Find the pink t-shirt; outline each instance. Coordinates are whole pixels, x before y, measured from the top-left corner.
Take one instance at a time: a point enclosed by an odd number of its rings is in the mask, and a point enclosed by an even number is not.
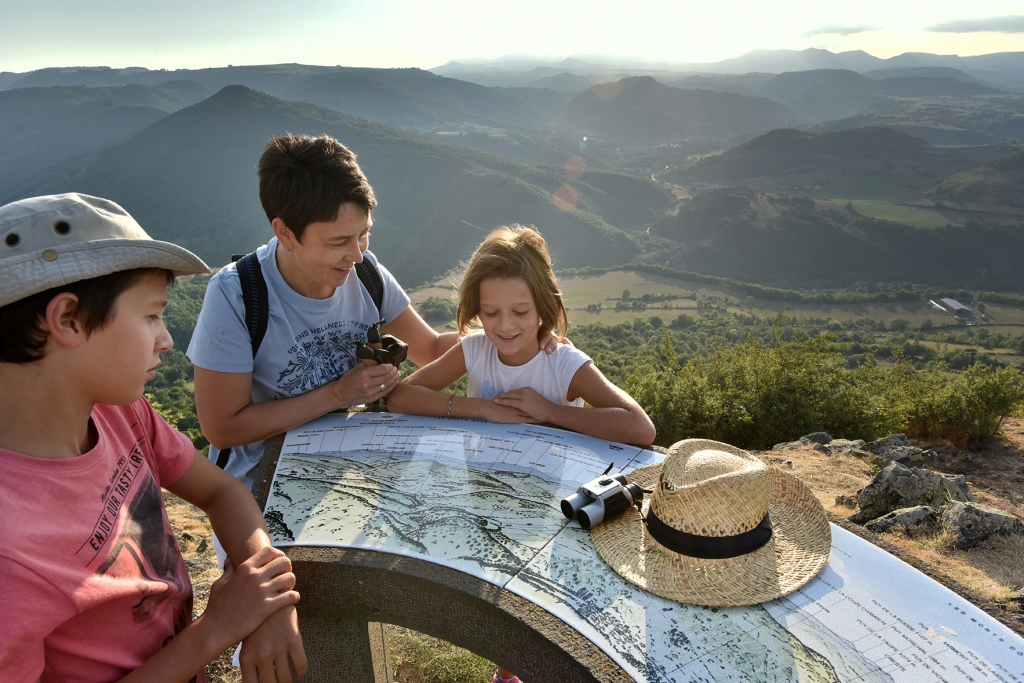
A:
[[[188,438],[168,425],[143,398],[128,406],[95,405],[91,417],[100,437],[94,449],[78,457],[58,460],[40,459],[0,449],[0,635],[0,680],[11,683],[30,682],[93,683],[114,681],[142,664],[192,621],[193,589],[164,508],[161,487],[177,481],[191,465],[196,450]]]

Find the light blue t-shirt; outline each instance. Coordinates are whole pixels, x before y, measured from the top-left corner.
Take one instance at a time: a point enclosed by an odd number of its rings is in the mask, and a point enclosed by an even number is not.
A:
[[[410,299],[389,271],[381,265],[369,250],[363,254],[380,272],[384,293],[382,310],[378,313],[371,296],[353,272],[329,299],[308,299],[295,291],[283,280],[274,257],[279,242],[274,238],[256,251],[268,289],[268,322],[266,334],[254,360],[245,318],[245,312],[236,264],[231,264],[220,270],[210,281],[187,355],[196,366],[213,371],[233,373],[253,372],[251,402],[255,403],[300,395],[336,379],[357,363],[352,340],[365,341],[367,328],[382,318],[390,323],[408,307]],[[263,453],[264,441],[233,447],[225,470],[251,487],[255,469]],[[220,451],[211,444],[209,457],[216,461]]]

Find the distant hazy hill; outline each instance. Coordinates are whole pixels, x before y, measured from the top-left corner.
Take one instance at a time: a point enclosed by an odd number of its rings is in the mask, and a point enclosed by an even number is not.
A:
[[[173,80],[186,80],[198,83],[213,92],[228,85],[239,84],[276,95],[297,83],[312,76],[337,71],[339,67],[287,64],[279,64],[199,69],[151,70],[139,67],[133,68],[115,69],[108,67],[71,67],[49,68],[21,74],[20,78],[6,87],[15,88],[55,86],[106,86],[132,84],[155,85]]]
[[[988,210],[997,210],[1016,209],[1018,213],[1024,213],[1024,150],[1010,155],[998,158],[981,165],[966,169],[943,180],[929,195],[938,200],[959,205]]]
[[[496,90],[465,81],[444,77],[419,69],[345,69],[335,72],[310,77],[283,91],[281,98],[308,102],[367,119],[413,129],[435,129],[446,125],[457,126],[465,123],[506,128],[538,128],[548,124],[546,117],[515,97]]]
[[[957,287],[992,289],[1019,289],[1024,286],[1024,274],[1019,265],[1024,257],[1024,232],[1019,225],[1003,228],[972,224],[965,228],[922,229],[864,217],[850,211],[818,209],[813,200],[796,197],[783,197],[735,189],[718,189],[699,193],[676,214],[651,227],[651,233],[677,241],[681,248],[669,265],[674,268],[782,287],[813,288],[840,288],[859,282],[915,282]]]
[[[39,182],[43,177],[63,171],[70,165],[104,148],[127,139],[173,111],[199,99],[200,86],[193,83],[169,83],[162,86],[68,87],[29,88],[0,91],[0,182],[0,203],[20,195],[22,189]]]
[[[666,86],[649,77],[631,77],[612,83],[597,85],[575,96],[568,104],[565,117],[575,127],[592,135],[623,141],[642,142],[679,140],[694,135],[708,136],[727,135],[764,130],[786,124],[793,119],[793,115],[783,107],[766,99],[735,94],[700,90],[687,90]]]
[[[905,77],[901,78],[886,78],[878,81],[880,92],[899,97],[933,97],[937,96],[962,98],[1001,94],[1001,90],[976,83],[968,82],[958,79],[941,77]]]
[[[490,229],[505,222],[535,223],[548,238],[559,267],[623,264],[638,252],[634,242],[618,228],[640,227],[669,205],[667,197],[650,182],[624,174],[588,172],[576,182],[568,180],[562,167],[543,167],[436,142],[390,126],[369,122],[305,103],[286,102],[242,87],[228,87],[202,102],[165,117],[131,139],[98,154],[89,161],[36,188],[46,192],[75,190],[109,197],[123,204],[153,235],[190,247],[214,265],[225,263],[229,255],[252,249],[271,235],[258,201],[255,165],[268,138],[287,132],[334,135],[356,152],[381,201],[375,215],[373,247],[404,284],[414,285],[444,272],[465,258]],[[569,202],[559,207],[552,195],[557,191]]]
[[[554,75],[541,77],[532,82],[532,87],[541,88],[548,88],[563,93],[575,94],[587,89],[593,85],[593,79],[588,77],[563,72]]]
[[[991,85],[958,69],[950,67],[892,67],[864,72],[863,75],[878,80],[892,78],[948,78],[986,86]]]
[[[928,147],[926,141],[885,128],[874,127],[851,129],[821,134],[789,129],[773,130],[735,147],[720,155],[700,160],[689,166],[673,170],[663,176],[664,180],[678,183],[748,185],[761,188],[782,188],[812,184],[816,185],[899,166],[912,166]]]
[[[680,74],[720,74],[777,73],[823,69],[844,69],[863,73],[886,69],[942,67],[956,69],[996,87],[1024,92],[1024,52],[997,53],[964,57],[923,53],[907,53],[886,59],[878,58],[860,50],[835,53],[815,47],[804,50],[754,50],[738,57],[710,63],[674,62],[656,62],[623,59],[605,56],[594,56],[576,60],[563,60],[552,63],[541,60],[507,59],[450,62],[430,70],[437,73],[488,85],[526,85],[525,74],[547,66],[572,74],[587,75],[599,74],[650,75],[667,83]]]

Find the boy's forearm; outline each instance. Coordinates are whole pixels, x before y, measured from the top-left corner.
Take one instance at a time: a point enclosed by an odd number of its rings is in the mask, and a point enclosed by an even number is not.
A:
[[[220,635],[212,632],[204,626],[203,616],[200,616],[138,668],[119,680],[119,683],[181,683],[189,680],[234,643],[224,642]]]
[[[269,534],[263,515],[251,493],[240,481],[232,477],[219,487],[209,503],[204,509],[216,534],[232,563],[237,567],[261,548],[271,545]]]

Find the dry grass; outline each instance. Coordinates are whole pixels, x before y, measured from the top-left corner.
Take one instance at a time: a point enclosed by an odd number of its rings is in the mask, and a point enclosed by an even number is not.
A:
[[[929,564],[968,589],[1007,608],[1005,616],[1021,630],[1024,619],[1016,594],[1024,585],[1024,536],[995,537],[968,551],[953,550],[946,534],[938,528],[888,532],[881,537],[909,554]],[[958,449],[940,442],[919,441],[914,444],[938,453],[923,466],[945,474],[964,474],[977,502],[1024,517],[1024,418],[1008,419],[999,434],[975,450]],[[387,626],[386,635],[393,674],[400,683],[477,683],[491,679],[492,663],[440,640],[397,626]],[[852,496],[871,480],[876,472],[868,463],[854,456],[833,457],[809,448],[757,453],[770,465],[785,468],[802,479],[813,490],[827,510],[846,518],[854,509],[836,503],[836,496]],[[210,585],[220,574],[209,538],[209,527],[203,512],[165,493],[170,516],[187,563],[196,593],[195,610],[198,615],[205,608]],[[227,652],[207,668],[211,683],[240,683],[239,673],[230,666],[230,656]]]
[[[392,673],[396,682],[405,683],[482,683],[490,680],[495,666],[486,660],[447,642],[409,629],[386,624],[385,636]]]

